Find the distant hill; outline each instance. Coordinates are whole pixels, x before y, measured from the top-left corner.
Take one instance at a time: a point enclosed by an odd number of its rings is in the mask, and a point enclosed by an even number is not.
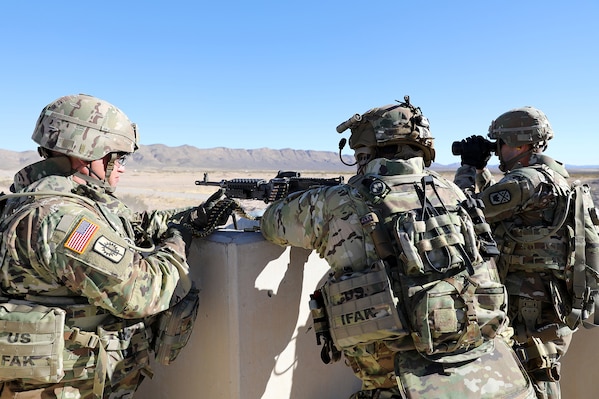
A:
[[[15,152],[14,151],[4,150],[0,149],[0,159],[2,159],[2,162],[0,162],[0,169],[5,170],[17,170],[26,165],[40,160],[39,154],[35,151]]]
[[[339,159],[339,155],[336,152],[286,149],[276,150],[266,148],[254,149],[234,149],[222,147],[203,149],[187,145],[172,147],[160,144],[142,145],[133,155],[126,167],[132,169],[186,169],[255,170],[277,170],[281,169],[292,170],[333,171],[352,171],[353,167],[343,165]],[[36,151],[17,152],[0,149],[1,164],[0,169],[5,170],[17,170],[28,164],[42,160]],[[353,162],[353,157],[344,155],[344,160],[348,163]]]
[[[337,153],[326,151],[298,150],[290,149],[275,150],[266,148],[254,149],[234,149],[222,147],[203,149],[187,145],[172,147],[158,144],[141,147],[132,157],[131,167],[140,168],[176,168],[195,169],[248,170],[277,170],[281,169],[292,170],[335,171],[347,171],[352,169],[342,164]],[[349,163],[353,162],[353,157],[344,156],[345,161]]]
[[[331,151],[321,151],[284,149],[278,150],[266,148],[252,149],[236,149],[221,147],[204,149],[187,145],[172,147],[160,144],[141,145],[128,164],[128,168],[141,170],[146,169],[240,170],[287,170],[310,171],[352,172],[356,169],[352,166],[346,166],[341,163],[338,153]],[[41,160],[36,151],[17,152],[0,149],[0,170],[17,170],[26,165]],[[459,167],[459,163],[444,165],[433,163],[432,169],[441,170],[454,170]],[[599,166],[573,166],[567,165],[568,169],[597,170]],[[345,154],[342,158],[348,163],[353,163],[353,157]],[[490,167],[496,170],[496,165]]]

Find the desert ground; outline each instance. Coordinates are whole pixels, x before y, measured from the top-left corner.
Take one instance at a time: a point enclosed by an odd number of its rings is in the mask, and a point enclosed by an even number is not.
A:
[[[230,170],[183,170],[171,169],[167,170],[151,169],[143,170],[127,170],[122,177],[115,194],[136,211],[176,208],[197,205],[219,188],[215,186],[204,186],[196,185],[194,181],[203,179],[204,173],[208,173],[208,180],[218,182],[235,178],[259,178],[268,180],[276,175],[277,171],[271,170],[236,171]],[[577,179],[592,186],[596,205],[599,204],[599,170],[571,171],[571,182]],[[8,192],[15,170],[0,170],[0,191]],[[343,176],[346,182],[352,174],[336,174],[329,172],[302,172],[303,177],[336,177]],[[251,210],[266,206],[262,201],[241,201],[245,208]],[[447,178],[453,179],[453,171],[440,171],[439,173]],[[496,175],[497,180],[502,176]]]

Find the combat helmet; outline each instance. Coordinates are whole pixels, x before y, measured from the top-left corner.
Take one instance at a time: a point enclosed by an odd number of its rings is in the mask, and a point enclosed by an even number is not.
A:
[[[426,166],[430,166],[431,162],[435,159],[434,140],[430,132],[428,119],[422,113],[419,107],[415,107],[410,103],[409,96],[404,96],[404,102],[399,102],[371,109],[361,115],[357,114],[337,127],[337,131],[341,133],[349,128],[352,132],[349,140],[350,148],[359,153],[363,148],[384,147],[395,144],[405,144],[416,148],[422,152],[424,160]]]
[[[42,111],[36,123],[32,138],[43,150],[48,150],[90,161],[100,159],[111,153],[132,153],[138,149],[138,136],[136,127],[120,109],[101,99],[85,94],[77,94],[62,97],[47,105]]]
[[[491,122],[488,133],[489,138],[495,140],[501,140],[506,144],[513,147],[518,147],[523,145],[532,144],[534,148],[540,148],[543,152],[547,146],[547,141],[553,138],[553,130],[545,114],[540,110],[530,106],[520,107],[501,114],[498,118]]]

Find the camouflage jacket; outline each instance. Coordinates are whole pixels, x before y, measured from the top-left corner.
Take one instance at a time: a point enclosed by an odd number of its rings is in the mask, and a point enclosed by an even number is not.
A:
[[[367,208],[364,197],[350,183],[336,186],[317,188],[291,195],[286,199],[275,202],[266,209],[261,220],[261,231],[266,239],[279,245],[291,245],[316,250],[321,257],[325,258],[337,276],[348,270],[360,273],[379,259],[371,236],[361,225],[359,218]],[[434,173],[425,169],[422,158],[416,157],[408,160],[375,159],[366,166],[364,174],[380,174],[383,169],[386,176],[414,175],[418,181],[423,176]],[[457,199],[463,200],[465,197],[458,187],[449,181],[443,179],[438,181],[445,186],[441,191],[446,192],[453,202]],[[405,210],[421,206],[416,192],[405,192],[404,201]]]
[[[285,199],[274,202],[266,209],[261,219],[261,230],[264,237],[273,243],[284,246],[289,245],[315,250],[321,257],[325,258],[334,273],[338,276],[347,271],[359,272],[369,267],[379,259],[372,238],[362,227],[359,218],[363,211],[365,204],[358,191],[348,184],[344,184],[336,186],[316,188],[292,194]],[[419,172],[416,165],[411,166],[415,173]],[[372,167],[375,162],[371,162]]]
[[[485,168],[482,173],[477,173],[474,167],[465,165],[457,170],[454,181],[464,190],[474,192],[485,202],[484,214],[491,225],[501,253],[498,260],[498,266],[510,294],[551,302],[551,294],[547,288],[547,276],[554,275],[563,279],[563,273],[571,253],[567,223],[562,223],[565,216],[570,186],[567,180],[569,176],[563,165],[549,157],[541,154],[536,154],[531,157],[530,166],[516,168],[506,173],[500,181],[494,184],[491,173]]]
[[[26,167],[17,173],[3,210],[0,225],[0,287],[3,295],[12,301],[21,299],[65,311],[63,361],[64,373],[61,382],[85,395],[90,388],[99,396],[104,389],[104,380],[110,380],[111,389],[135,389],[135,385],[128,387],[128,378],[143,370],[149,370],[153,339],[155,316],[183,299],[191,288],[184,241],[180,232],[169,225],[180,221],[186,209],[135,213],[105,189],[99,181],[81,176],[88,183],[79,184],[73,180],[69,160],[63,156],[44,160]],[[23,390],[36,389],[40,381],[24,378],[19,381]],[[15,361],[9,365],[18,369],[20,363]]]
[[[36,192],[41,195],[9,198],[3,211],[0,240],[1,278],[0,282],[3,293],[13,297],[22,297],[27,294],[85,297],[90,304],[100,307],[121,319],[140,318],[159,313],[175,303],[186,294],[189,288],[185,244],[179,232],[167,227],[170,220],[180,215],[182,210],[176,210],[134,213],[122,202],[93,183],[77,184],[68,174],[69,167],[60,159],[51,158],[26,167],[16,175],[12,190],[18,193]]]
[[[289,195],[286,199],[273,202],[264,212],[261,221],[261,231],[266,240],[282,246],[297,246],[314,250],[327,261],[332,270],[328,280],[342,284],[373,274],[371,266],[382,258],[376,252],[381,249],[366,226],[361,224],[360,217],[371,211],[366,194],[360,192],[358,180],[375,176],[382,177],[385,182],[392,181],[407,189],[393,191],[397,209],[407,211],[423,207],[413,183],[432,177],[443,201],[455,207],[466,197],[456,185],[425,169],[423,159],[416,157],[408,160],[375,159],[368,163],[362,175],[353,177],[348,183],[336,186],[315,188]],[[417,324],[409,328],[414,333],[403,336],[402,327],[397,324],[386,337],[381,329],[364,343],[350,342],[351,334],[335,341],[344,354],[346,362],[361,380],[363,390],[382,389],[387,397],[427,397],[450,398],[457,392],[461,398],[535,397],[506,343],[510,339],[512,332],[504,318],[492,326],[493,332],[485,330],[484,334],[497,335],[473,351],[445,358],[441,354],[438,362],[424,356],[413,337],[423,337]],[[493,263],[486,261],[477,263],[487,287],[494,287],[494,300],[505,304],[504,289]],[[443,283],[436,283],[393,288],[400,309],[409,308],[411,313],[417,313],[405,300],[411,288],[419,289],[423,286],[445,287]],[[330,316],[328,330],[343,330],[342,324],[352,327],[354,319],[365,320],[369,317],[350,310],[347,315],[342,312],[342,322]],[[325,305],[328,311],[349,304],[349,309],[360,310],[353,297],[344,296],[335,303],[336,297],[332,296],[332,304]],[[493,381],[487,386],[473,386],[468,382],[487,380],[490,372],[494,375]],[[368,292],[367,298],[374,297],[376,291],[366,287],[363,292]],[[485,352],[492,344],[497,349],[491,354]],[[377,313],[375,320],[379,321],[386,315]],[[425,314],[423,325],[428,325],[429,317]],[[407,320],[408,314],[403,310],[403,320]],[[481,356],[474,360],[463,361],[474,356]],[[352,320],[343,319],[346,315],[353,316]],[[428,296],[415,294],[414,299]],[[524,392],[520,397],[513,392]],[[327,282],[321,291],[326,292]],[[488,304],[493,301],[479,300]],[[454,314],[464,314],[459,310]]]

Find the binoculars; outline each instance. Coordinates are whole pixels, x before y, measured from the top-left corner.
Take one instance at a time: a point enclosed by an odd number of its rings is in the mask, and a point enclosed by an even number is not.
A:
[[[452,150],[452,154],[457,156],[461,156],[464,151],[464,143],[461,141],[454,141],[451,148]],[[487,152],[492,154],[496,152],[497,149],[496,142],[494,142],[484,139],[483,143],[483,152]]]

